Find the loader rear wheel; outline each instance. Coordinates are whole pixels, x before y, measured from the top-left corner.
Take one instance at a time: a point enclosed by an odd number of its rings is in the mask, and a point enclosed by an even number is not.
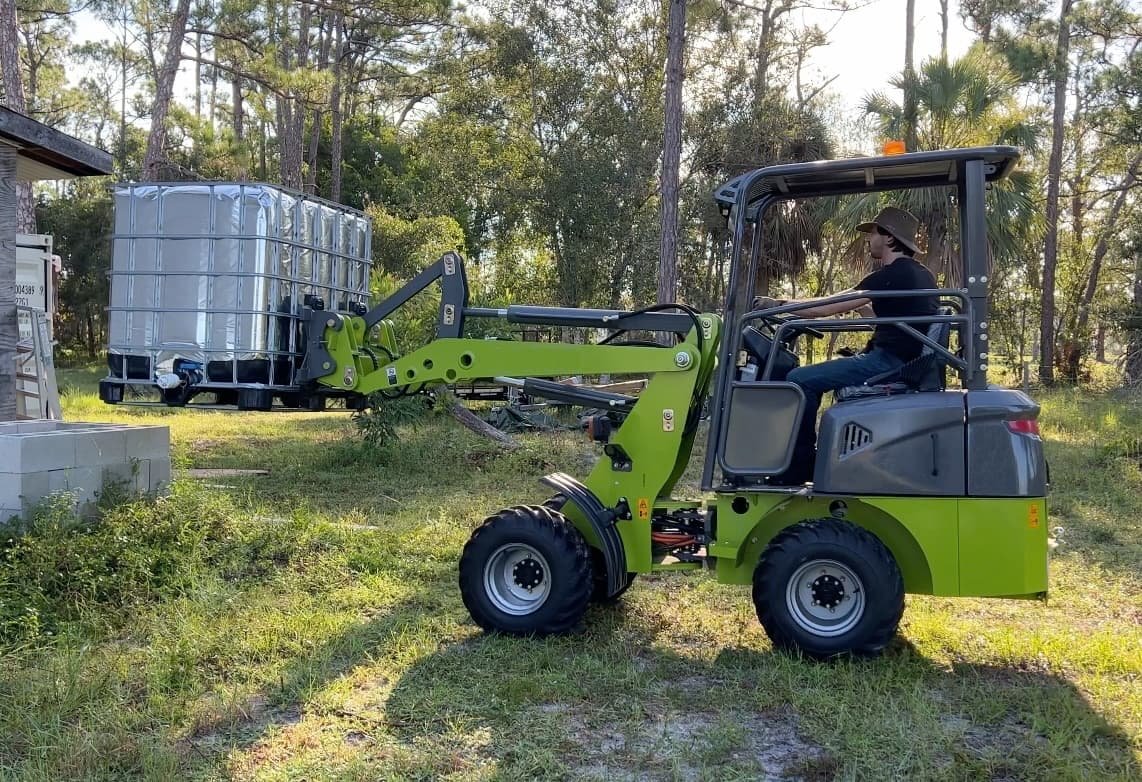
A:
[[[855,525],[835,518],[799,523],[778,534],[763,553],[754,574],[753,597],[758,618],[775,646],[823,660],[841,655],[869,657],[879,655],[895,635],[904,609],[903,579],[893,556],[877,537]]]
[[[581,620],[592,592],[592,570],[588,546],[577,529],[557,510],[541,506],[518,506],[503,510],[487,519],[473,534],[464,548],[459,567],[459,582],[462,599],[473,619],[485,630],[517,635],[565,633],[575,627]]]

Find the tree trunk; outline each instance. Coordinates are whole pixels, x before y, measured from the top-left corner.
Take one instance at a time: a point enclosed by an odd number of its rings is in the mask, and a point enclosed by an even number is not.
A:
[[[263,181],[268,180],[268,128],[264,118],[260,120],[259,147],[259,170],[260,174],[259,178]]]
[[[166,138],[166,121],[172,99],[174,83],[181,60],[181,51],[189,12],[190,0],[179,0],[173,19],[165,56],[151,109],[151,126],[144,160],[143,177],[146,181],[158,178],[160,165],[165,161],[164,147]]]
[[[946,62],[948,55],[948,39],[949,21],[948,0],[939,0],[940,4],[941,32],[941,46],[940,51],[942,60]]]
[[[1130,384],[1136,384],[1142,381],[1142,253],[1137,253],[1135,259],[1135,265],[1133,283],[1132,311],[1128,320],[1128,334],[1124,367],[1126,382]]]
[[[331,173],[330,200],[340,204],[342,184],[343,129],[342,96],[343,60],[345,56],[345,40],[343,19],[339,13],[334,19],[335,31],[335,40],[333,66],[333,84],[330,102],[331,114]]]
[[[0,145],[0,421],[16,419],[16,351],[19,333],[15,294],[16,274],[16,249],[15,240],[17,215],[16,178],[17,150],[9,145]]]
[[[685,44],[686,0],[670,0],[668,21],[666,70],[664,143],[662,173],[661,239],[657,298],[660,303],[675,302],[677,295],[679,170],[681,150],[682,110],[682,92]]]
[[[304,97],[296,94],[291,90],[289,95],[279,98],[279,159],[281,182],[284,186],[299,190],[303,188],[303,155],[305,111]],[[308,64],[308,52],[309,26],[312,15],[312,7],[304,4],[301,8],[296,50],[291,63],[289,46],[282,45],[282,66],[287,70],[304,70]]]
[[[317,164],[320,140],[323,128],[323,112],[321,107],[315,107],[311,116],[310,135],[308,141],[307,166],[307,192],[317,194]],[[333,32],[331,25],[335,23],[335,14],[327,17],[323,17],[319,20],[318,33],[320,44],[317,64],[318,70],[325,71],[329,66],[331,48],[333,41]],[[326,30],[327,24],[331,28]]]
[[[321,109],[314,109],[311,116],[311,126],[306,159],[307,174],[306,179],[306,193],[317,194],[317,162],[323,115]]]
[[[918,150],[917,137],[917,99],[915,83],[914,52],[915,27],[914,23],[915,11],[915,0],[907,0],[906,9],[905,52],[904,76],[903,117],[904,123],[905,145],[907,152],[914,152]]]
[[[125,3],[122,10],[122,22],[123,36],[121,48],[121,106],[119,148],[119,154],[120,176],[126,175],[127,166],[127,130],[126,107],[128,72],[128,47],[127,24],[127,11]]]
[[[465,427],[476,433],[489,438],[496,442],[503,448],[510,451],[520,448],[519,443],[506,433],[494,427],[481,419],[468,409],[460,401],[453,401],[448,407],[450,414]]]
[[[27,107],[23,85],[19,56],[18,21],[15,3],[4,0],[0,5],[0,76],[3,80],[5,100],[8,108],[23,114],[27,114]],[[31,183],[27,182],[15,183],[16,213],[16,231],[23,233],[35,233],[36,227],[34,205]]]
[[[243,97],[241,89],[241,81],[238,77],[234,76],[231,83],[232,89],[232,117],[233,129],[236,140],[240,142],[244,139],[244,110]]]
[[[1058,229],[1060,180],[1065,124],[1066,96],[1069,73],[1068,60],[1070,35],[1069,18],[1074,0],[1063,0],[1059,20],[1059,28],[1054,63],[1054,98],[1051,152],[1048,163],[1048,181],[1046,201],[1046,225],[1041,300],[1039,379],[1045,386],[1054,382],[1055,295],[1055,284],[1058,248]]]
[[[1142,152],[1136,154],[1129,167],[1114,201],[1107,215],[1093,253],[1091,268],[1083,295],[1078,310],[1075,332],[1076,339],[1083,340],[1089,320],[1089,314],[1098,286],[1098,282],[1101,271],[1101,266],[1109,247],[1109,237],[1115,232],[1117,220],[1129,193],[1136,183],[1139,168],[1142,164]]]
[[[202,116],[202,39],[201,25],[199,25],[199,30],[195,36],[195,53],[196,55],[194,67],[195,73],[195,116],[197,121],[201,124]]]
[[[764,7],[750,6],[756,10],[761,10],[761,30],[758,43],[757,71],[755,75],[754,100],[761,100],[766,94],[768,87],[768,68],[770,63],[771,45],[771,40],[777,17],[782,11],[774,12],[772,8],[774,0],[766,0]]]

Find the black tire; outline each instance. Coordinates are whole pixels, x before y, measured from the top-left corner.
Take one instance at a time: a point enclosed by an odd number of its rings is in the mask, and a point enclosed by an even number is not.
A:
[[[474,532],[464,548],[459,565],[459,582],[462,600],[475,622],[485,630],[515,635],[542,635],[564,633],[574,628],[582,618],[592,592],[592,571],[589,548],[578,530],[558,511],[544,506],[515,506],[491,516]]]
[[[904,588],[901,573],[891,553],[875,535],[853,524],[834,519],[802,522],[779,533],[763,553],[754,574],[753,598],[758,617],[775,647],[800,652],[819,660],[843,655],[870,657],[880,654],[895,635],[904,609]]]

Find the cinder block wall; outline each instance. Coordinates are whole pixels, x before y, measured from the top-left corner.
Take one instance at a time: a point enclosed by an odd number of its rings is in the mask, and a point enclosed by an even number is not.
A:
[[[135,493],[155,493],[164,490],[170,482],[171,472],[169,428],[165,426],[135,426],[111,424],[48,421],[0,422],[0,521],[7,521],[13,516],[23,516],[50,495],[65,493],[80,513],[89,508],[106,485],[118,484]]]

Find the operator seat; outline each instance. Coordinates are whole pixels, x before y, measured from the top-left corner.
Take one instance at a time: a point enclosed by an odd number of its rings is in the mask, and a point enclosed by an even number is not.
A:
[[[941,391],[946,387],[945,367],[947,361],[929,346],[925,344],[917,357],[898,368],[871,378],[861,385],[844,387],[835,392],[834,398],[837,403],[859,399],[912,392]],[[946,350],[949,346],[951,322],[936,322],[929,325],[927,336]],[[950,307],[942,307],[937,310],[937,315],[950,315],[955,313]]]

